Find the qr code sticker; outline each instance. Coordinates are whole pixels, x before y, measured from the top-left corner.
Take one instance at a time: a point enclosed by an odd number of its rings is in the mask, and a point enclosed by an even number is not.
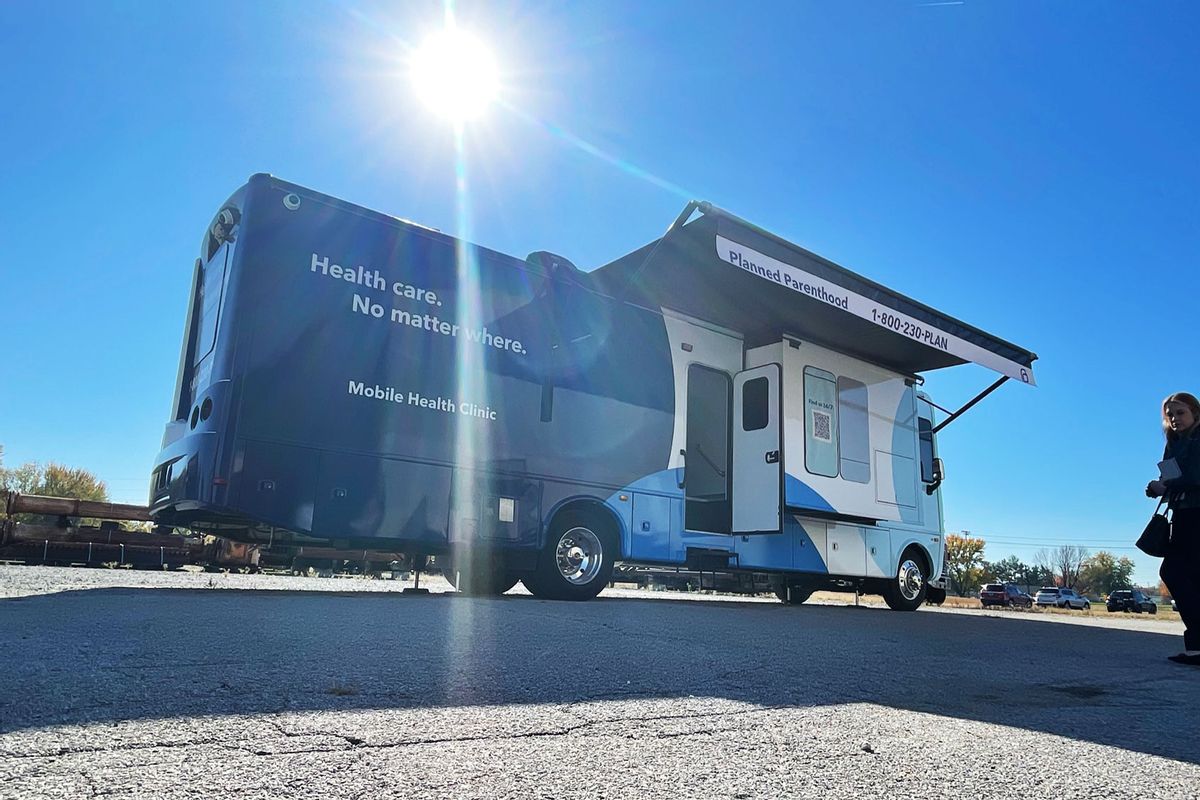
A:
[[[832,442],[832,433],[831,426],[832,418],[830,414],[812,409],[812,432],[813,438],[825,442]]]

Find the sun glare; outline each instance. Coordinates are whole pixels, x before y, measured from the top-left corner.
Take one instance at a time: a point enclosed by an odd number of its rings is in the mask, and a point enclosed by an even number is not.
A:
[[[477,38],[454,27],[433,35],[416,52],[411,63],[411,76],[417,92],[426,103],[438,113],[455,121],[462,121],[474,118],[483,113],[496,95],[499,83],[496,65],[489,51]]]

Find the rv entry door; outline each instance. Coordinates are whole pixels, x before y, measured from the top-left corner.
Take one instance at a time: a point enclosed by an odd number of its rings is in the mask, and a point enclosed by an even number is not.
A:
[[[738,373],[734,381],[732,500],[733,533],[738,535],[772,533],[780,533],[782,528],[783,468],[782,449],[781,366],[771,363]]]

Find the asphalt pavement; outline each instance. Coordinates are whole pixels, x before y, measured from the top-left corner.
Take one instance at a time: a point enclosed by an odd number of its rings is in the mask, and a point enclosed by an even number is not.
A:
[[[70,578],[40,592],[0,591],[0,798],[117,797],[447,798],[782,797],[1192,797],[1200,796],[1200,737],[1195,733],[1200,671],[1164,660],[1180,646],[1175,625],[1132,630],[1045,622],[1028,615],[897,613],[876,608],[717,599],[703,602],[615,591],[588,603],[550,602],[519,594],[490,599],[383,592],[251,590],[199,576],[158,575],[146,588],[104,586],[103,570],[76,570],[82,589],[70,590]],[[39,568],[2,567],[0,587],[41,575]]]

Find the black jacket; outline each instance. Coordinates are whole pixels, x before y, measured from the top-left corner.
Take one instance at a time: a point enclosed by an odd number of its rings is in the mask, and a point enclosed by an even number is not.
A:
[[[1174,459],[1181,470],[1181,476],[1164,482],[1167,489],[1169,507],[1176,510],[1187,508],[1200,508],[1200,430],[1194,426],[1189,434],[1176,440],[1168,440],[1164,454],[1164,459]]]

